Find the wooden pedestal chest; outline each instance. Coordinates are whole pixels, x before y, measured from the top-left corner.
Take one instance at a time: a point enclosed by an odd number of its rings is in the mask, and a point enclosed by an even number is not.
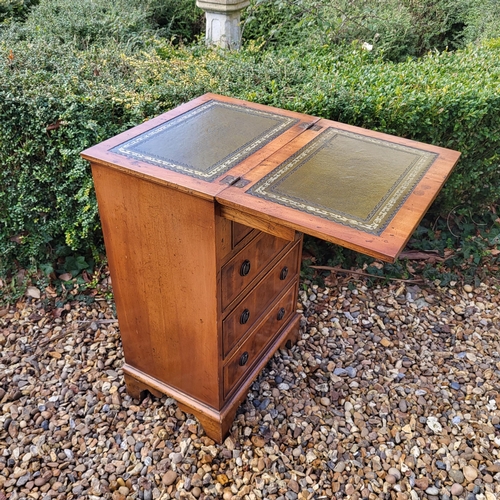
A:
[[[456,152],[287,111],[208,94],[82,152],[83,157],[91,161],[125,356],[124,372],[128,391],[138,398],[143,389],[175,397],[179,406],[197,417],[210,437],[221,442],[230,428],[237,409],[254,378],[278,348],[294,341],[298,334],[299,317],[296,310],[303,232],[387,260],[395,259],[459,158]]]

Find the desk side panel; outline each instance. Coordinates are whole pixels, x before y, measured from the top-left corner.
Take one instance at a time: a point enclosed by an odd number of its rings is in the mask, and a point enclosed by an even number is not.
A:
[[[108,167],[93,163],[92,168],[118,316],[126,364],[170,386],[215,408],[219,407],[219,395],[217,295],[214,203],[179,191],[134,177]]]

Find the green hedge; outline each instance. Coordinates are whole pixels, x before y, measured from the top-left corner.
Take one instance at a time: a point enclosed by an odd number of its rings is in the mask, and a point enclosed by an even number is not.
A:
[[[355,45],[336,51],[301,52],[292,50],[272,51],[247,50],[236,54],[221,54],[203,51],[180,58],[182,53],[157,50],[159,56],[176,64],[158,71],[158,62],[153,58],[135,66],[148,91],[154,91],[159,102],[165,102],[172,98],[177,74],[193,73],[177,90],[183,100],[204,89],[356,125],[462,151],[461,160],[433,208],[435,212],[446,212],[458,205],[477,213],[500,201],[500,64],[500,40],[493,40],[480,46],[470,46],[462,51],[431,54],[420,59],[399,63],[383,62]],[[155,80],[149,75],[157,72]]]
[[[460,52],[426,56],[422,59],[398,64],[383,62],[354,45],[335,51],[300,52],[295,49],[284,49],[280,52],[263,51],[251,46],[239,53],[211,51],[202,47],[178,48],[160,40],[142,38],[134,47],[119,40],[108,40],[103,46],[83,48],[80,42],[48,43],[46,36],[31,36],[10,31],[2,34],[0,41],[0,276],[14,263],[37,266],[69,254],[82,255],[102,251],[102,241],[89,167],[78,155],[81,150],[207,91],[211,91],[347,122],[460,150],[464,157],[434,207],[434,211],[445,211],[458,204],[476,213],[499,200],[500,105],[500,71],[498,65],[500,43],[472,47]]]
[[[245,41],[256,41],[277,47],[301,45],[310,47],[313,52],[318,45],[335,46],[357,40],[371,44],[374,52],[388,60],[401,61],[409,57],[419,57],[430,51],[458,50],[470,43],[475,43],[492,38],[500,37],[500,3],[496,0],[282,0],[250,0],[250,5],[244,14],[243,28]]]
[[[481,47],[471,46],[462,51],[431,54],[420,59],[397,64],[387,63],[370,63],[367,56],[358,51],[346,60],[331,66],[331,71],[320,71],[324,62],[321,58],[317,63],[318,75],[303,93],[300,102],[305,110],[344,122],[458,150],[462,153],[461,159],[434,207],[434,212],[447,212],[456,206],[476,213],[500,201],[500,84],[500,40],[487,42]]]
[[[17,20],[26,18],[30,11],[34,6],[38,4],[38,0],[0,0],[0,23],[6,23],[12,20]]]

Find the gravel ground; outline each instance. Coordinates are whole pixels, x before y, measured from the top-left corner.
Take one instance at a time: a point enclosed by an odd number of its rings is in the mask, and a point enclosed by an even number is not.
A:
[[[364,282],[335,276],[326,290],[304,282],[299,307],[303,311],[302,338],[296,347],[278,352],[257,379],[239,410],[229,438],[220,446],[205,436],[195,418],[180,411],[171,398],[132,400],[126,393],[121,368],[123,359],[119,332],[111,301],[97,295],[93,304],[69,303],[62,308],[53,308],[34,290],[13,308],[0,311],[0,499],[145,499],[196,498],[305,500],[310,499],[490,499],[500,499],[500,288],[497,280],[477,286],[423,287],[399,282],[367,288]]]

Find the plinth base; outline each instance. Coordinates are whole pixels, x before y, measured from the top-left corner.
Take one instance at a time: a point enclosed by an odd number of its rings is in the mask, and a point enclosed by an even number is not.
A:
[[[216,45],[222,47],[236,50],[240,48],[241,40],[240,19],[242,10],[249,5],[249,0],[197,0],[197,6],[203,9],[206,14],[206,41],[208,45]]]
[[[175,399],[180,409],[195,416],[208,436],[218,443],[222,443],[227,435],[233,423],[237,410],[241,403],[246,397],[249,388],[255,379],[258,373],[262,370],[269,360],[279,348],[289,348],[298,340],[300,314],[295,314],[287,326],[270,345],[258,364],[249,373],[240,387],[224,404],[221,409],[215,409],[164,383],[127,364],[123,366],[124,375],[128,393],[135,399],[141,399],[145,391],[149,391],[153,396],[160,397],[163,393]]]

